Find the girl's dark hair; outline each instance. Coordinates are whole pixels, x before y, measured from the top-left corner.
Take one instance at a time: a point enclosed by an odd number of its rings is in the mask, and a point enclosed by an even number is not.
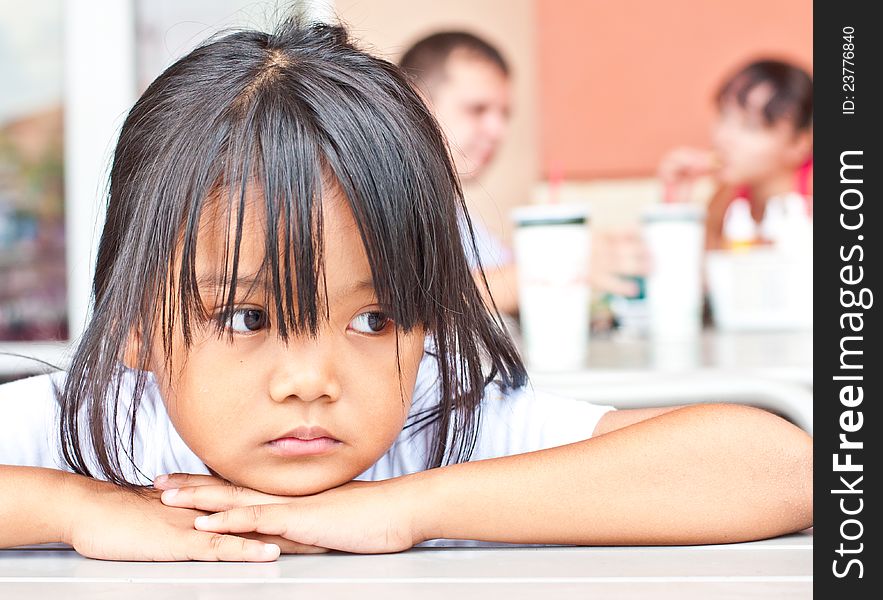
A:
[[[135,414],[146,384],[150,350],[160,345],[168,363],[176,325],[182,329],[185,349],[193,342],[193,319],[205,318],[196,278],[194,259],[201,214],[226,196],[226,228],[234,240],[221,282],[223,307],[216,320],[219,333],[233,311],[247,186],[260,189],[267,226],[264,270],[271,322],[280,338],[317,334],[320,323],[319,286],[324,284],[321,198],[324,182],[340,187],[358,225],[372,271],[378,301],[405,333],[420,325],[432,338],[439,371],[440,402],[407,426],[434,427],[436,441],[426,468],[469,459],[474,447],[483,388],[495,379],[504,390],[525,385],[526,370],[495,306],[490,310],[484,303],[466,261],[457,219],[466,219],[473,249],[475,242],[464,201],[442,134],[429,111],[396,66],[354,48],[344,28],[322,24],[304,25],[291,18],[271,33],[241,30],[212,39],[172,65],[151,84],[126,117],[113,158],[106,218],[95,269],[93,316],[76,351],[60,396],[63,458],[76,472],[128,485],[134,452]],[[133,335],[140,339],[134,393],[127,415],[121,413],[122,361]],[[93,450],[99,473],[90,472],[86,446]],[[131,422],[121,435],[118,418]]]
[[[741,69],[734,75],[724,82],[715,98],[719,107],[734,100],[740,107],[746,107],[748,97],[751,91],[761,85],[771,86],[772,94],[763,109],[762,114],[767,125],[771,125],[782,119],[791,120],[796,130],[800,131],[812,127],[813,115],[813,79],[805,70],[786,62],[775,60],[760,60],[751,63]]]

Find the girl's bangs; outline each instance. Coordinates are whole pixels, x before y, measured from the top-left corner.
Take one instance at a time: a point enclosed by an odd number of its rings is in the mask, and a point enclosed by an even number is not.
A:
[[[407,332],[415,326],[431,326],[434,308],[423,293],[413,293],[427,287],[419,276],[426,270],[417,264],[419,233],[400,224],[388,227],[382,225],[389,221],[381,204],[390,202],[358,184],[359,174],[353,174],[351,166],[338,176],[331,164],[344,165],[323,153],[320,148],[332,145],[281,110],[268,114],[248,114],[229,128],[228,139],[216,156],[207,163],[215,178],[201,177],[203,181],[215,181],[204,193],[195,196],[180,228],[180,256],[177,285],[171,283],[173,301],[164,314],[181,314],[186,346],[191,343],[194,324],[212,322],[221,336],[243,297],[262,296],[274,333],[286,341],[290,336],[316,336],[323,319],[329,318],[328,292],[324,269],[323,195],[337,193],[344,196],[358,226],[370,266],[377,300],[400,328]],[[257,273],[244,272],[241,262],[243,244],[252,244],[255,235],[263,237],[260,269]],[[206,259],[205,247],[210,239],[219,250]],[[206,273],[197,269],[198,254],[204,270],[206,261],[212,265]],[[166,329],[174,328],[173,322],[165,322]]]

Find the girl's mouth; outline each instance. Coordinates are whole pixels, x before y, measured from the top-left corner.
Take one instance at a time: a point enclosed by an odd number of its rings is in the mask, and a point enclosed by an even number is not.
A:
[[[315,426],[300,426],[269,442],[268,445],[272,452],[284,457],[316,455],[329,452],[342,443],[332,436],[330,432],[321,427]]]
[[[342,443],[338,440],[328,437],[319,437],[311,439],[300,439],[292,437],[283,437],[270,441],[267,445],[273,453],[286,457],[316,455],[330,452]]]

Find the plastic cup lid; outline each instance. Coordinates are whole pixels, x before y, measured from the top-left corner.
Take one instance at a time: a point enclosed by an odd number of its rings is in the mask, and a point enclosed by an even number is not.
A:
[[[511,212],[511,217],[516,226],[552,225],[583,224],[590,222],[590,210],[587,205],[579,204],[540,204],[516,207]]]

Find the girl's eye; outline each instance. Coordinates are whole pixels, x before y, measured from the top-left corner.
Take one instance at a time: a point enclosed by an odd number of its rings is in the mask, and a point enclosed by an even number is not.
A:
[[[370,311],[357,315],[350,323],[350,327],[358,332],[371,335],[381,333],[392,320],[384,313],[379,311]]]
[[[233,312],[226,324],[226,327],[236,333],[252,333],[260,330],[266,327],[268,320],[265,311],[258,309],[251,308],[247,309],[239,309]]]

